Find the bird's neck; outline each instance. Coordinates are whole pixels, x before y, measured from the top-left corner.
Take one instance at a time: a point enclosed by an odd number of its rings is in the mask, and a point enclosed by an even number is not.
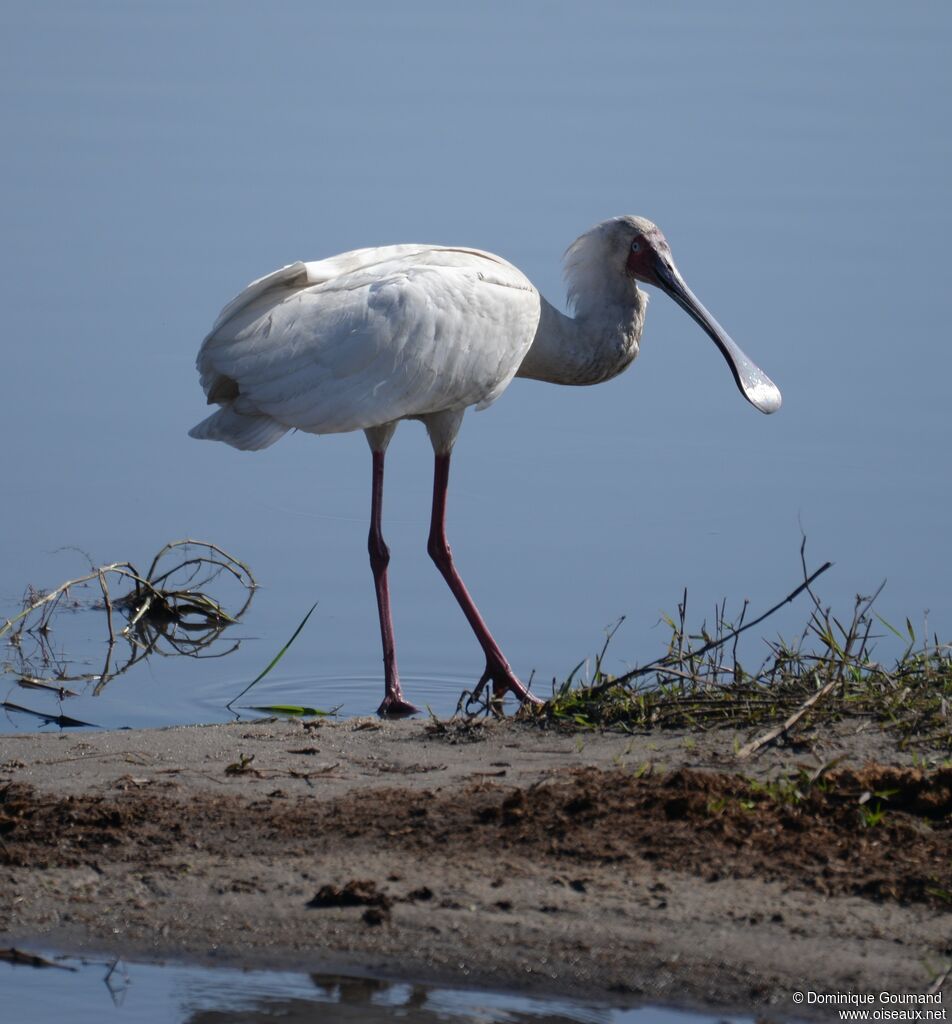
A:
[[[590,385],[610,379],[626,369],[638,354],[648,295],[633,288],[626,301],[594,304],[581,307],[574,318],[564,315],[541,297],[541,314],[536,336],[516,375],[566,385]]]

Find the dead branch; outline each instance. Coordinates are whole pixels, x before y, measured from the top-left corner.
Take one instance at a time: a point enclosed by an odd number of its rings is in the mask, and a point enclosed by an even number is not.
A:
[[[237,621],[248,608],[257,584],[249,568],[216,544],[192,539],[169,542],[156,554],[144,575],[130,561],[115,562],[93,568],[86,574],[67,580],[44,594],[31,590],[21,610],[0,625],[0,638],[6,636],[18,659],[14,669],[25,685],[55,689],[63,696],[72,695],[62,684],[68,681],[97,682],[96,693],[110,680],[153,653],[199,657],[218,638],[225,627]],[[100,673],[71,674],[50,642],[54,618],[72,592],[95,582],[101,592],[107,637],[105,665]],[[230,579],[245,596],[239,608],[231,612],[205,589],[221,577]],[[125,657],[114,657],[121,640],[129,647]],[[126,619],[123,628],[117,629],[114,621],[117,611]],[[46,672],[34,667],[38,660]]]

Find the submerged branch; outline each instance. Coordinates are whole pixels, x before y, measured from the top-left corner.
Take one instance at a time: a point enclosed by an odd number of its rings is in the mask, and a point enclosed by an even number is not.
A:
[[[122,561],[91,568],[89,572],[66,581],[44,593],[30,591],[20,612],[3,621],[0,632],[15,653],[15,663],[9,666],[22,685],[54,689],[62,696],[72,695],[62,684],[69,681],[96,682],[96,694],[105,684],[151,654],[215,657],[222,653],[208,650],[227,626],[237,621],[247,610],[257,585],[249,567],[220,547],[207,541],[184,539],[167,543],[153,558],[147,573],[141,573],[132,562]],[[71,672],[62,656],[53,651],[52,637],[55,618],[73,592],[97,584],[102,604],[70,602],[69,607],[103,612],[106,644],[105,662],[101,673]],[[220,578],[239,593],[238,609],[227,612],[223,602],[204,589],[217,584]],[[121,629],[116,629],[115,616],[118,611],[126,621]]]

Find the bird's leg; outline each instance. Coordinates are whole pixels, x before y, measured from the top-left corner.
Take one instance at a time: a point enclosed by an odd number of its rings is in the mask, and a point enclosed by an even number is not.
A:
[[[372,451],[373,469],[371,520],[368,543],[371,568],[373,573],[379,615],[385,675],[385,696],[377,712],[381,715],[401,715],[414,713],[420,710],[404,699],[400,684],[396,660],[394,637],[391,614],[387,570],[390,558],[389,549],[383,538],[381,525],[385,451],[376,449]]]
[[[493,681],[493,699],[500,702],[506,691],[510,691],[523,703],[542,704],[541,700],[530,693],[515,674],[489,630],[467,590],[455,566],[445,532],[446,503],[450,461],[450,453],[436,453],[432,513],[428,543],[428,552],[453,592],[486,656],[486,669],[474,694],[476,697],[488,681]]]

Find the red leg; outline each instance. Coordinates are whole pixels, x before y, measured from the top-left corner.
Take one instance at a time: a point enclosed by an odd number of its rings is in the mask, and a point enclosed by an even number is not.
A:
[[[381,715],[402,715],[415,713],[420,710],[405,700],[400,684],[396,661],[394,637],[391,615],[387,570],[390,558],[389,549],[384,540],[381,527],[385,451],[373,450],[373,472],[371,520],[368,542],[371,568],[373,573],[379,614],[385,675],[385,696],[377,712]]]
[[[463,611],[481,646],[486,657],[486,670],[480,684],[492,679],[494,698],[501,699],[507,690],[512,692],[520,702],[538,704],[543,702],[529,692],[514,673],[490,632],[466,588],[455,566],[445,532],[445,514],[450,462],[450,454],[436,454],[432,513],[428,545],[428,552],[448,584]]]

